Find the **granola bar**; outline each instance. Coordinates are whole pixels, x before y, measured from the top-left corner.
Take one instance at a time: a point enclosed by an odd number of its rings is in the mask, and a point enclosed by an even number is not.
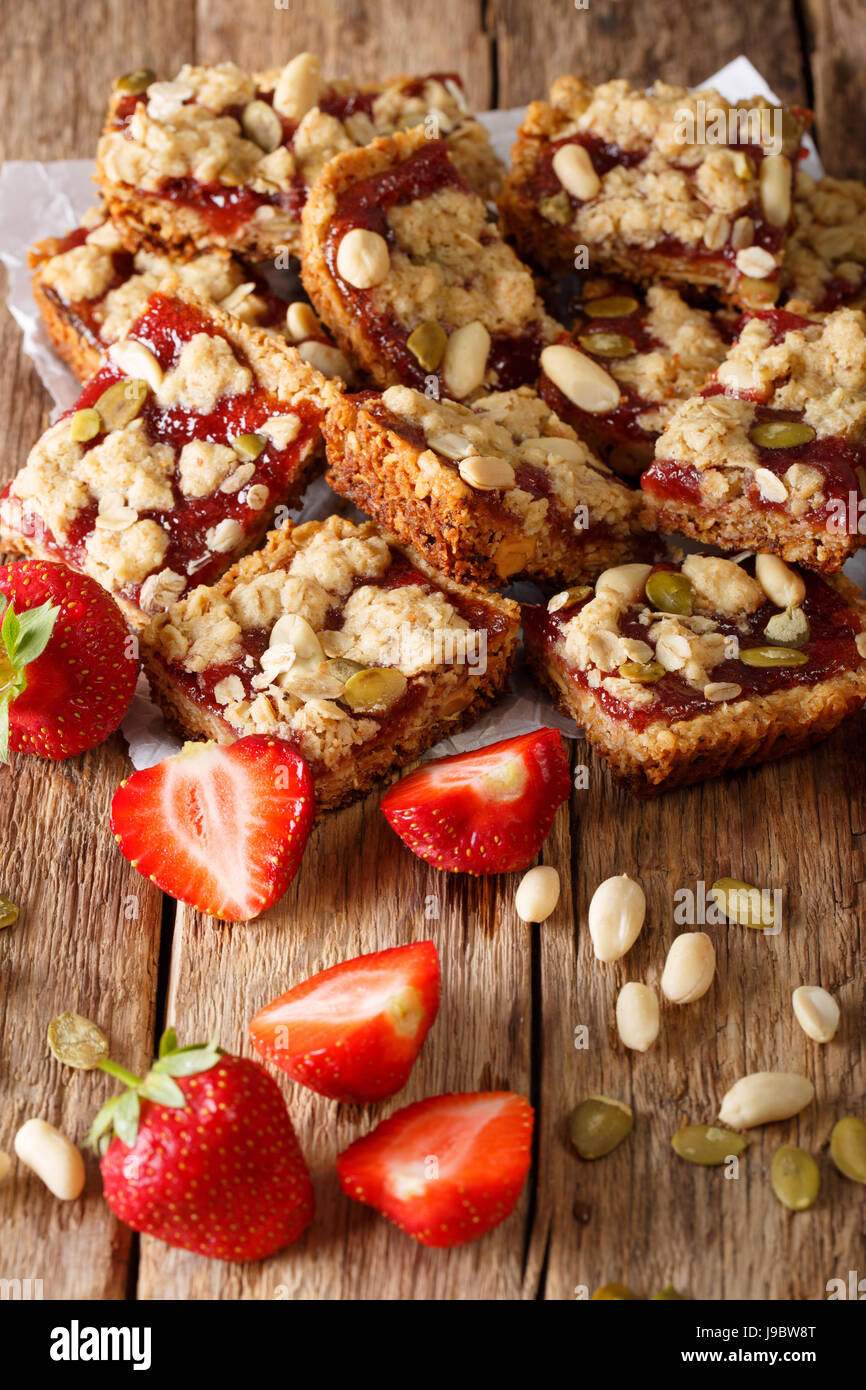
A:
[[[323,78],[317,56],[303,52],[281,68],[253,75],[228,62],[209,67],[185,65],[171,82],[156,81],[153,73],[128,74],[116,83],[98,150],[96,178],[111,214],[133,249],[143,240],[158,249],[168,248],[186,254],[225,246],[252,260],[271,259],[299,252],[299,219],[309,185],[334,154],[368,143],[378,135],[424,123],[445,137],[458,168],[482,197],[492,196],[498,187],[500,167],[483,126],[468,113],[460,79],[454,74],[405,75],[366,85]]]
[[[705,287],[732,301],[749,304],[774,302],[779,292],[779,275],[792,218],[792,176],[809,113],[773,107],[757,96],[734,107],[712,88],[696,92],[659,82],[646,92],[621,79],[595,86],[575,76],[562,76],[552,86],[549,102],[532,102],[521,127],[499,203],[504,225],[525,259],[549,268],[571,268],[584,255],[583,268],[642,282],[658,280]]]
[[[679,406],[656,444],[655,459],[640,484],[662,530],[675,531],[728,550],[746,548],[771,551],[788,560],[824,571],[838,570],[866,539],[866,320],[861,312],[842,307],[818,322],[777,309],[757,314],[746,323],[735,346],[704,391]]]
[[[578,722],[617,780],[639,795],[650,795],[791,753],[826,736],[866,701],[866,606],[847,579],[791,570],[772,556],[743,564],[712,556],[696,554],[656,566],[631,564],[601,574],[593,590],[556,595],[545,605],[524,609],[525,644],[530,667],[561,708]]]
[[[393,386],[382,392],[343,397],[330,412],[324,425],[330,485],[423,554],[436,569],[462,582],[499,585],[516,577],[560,583],[593,576],[617,560],[646,553],[646,539],[639,520],[640,497],[614,476],[529,387],[479,396],[470,406],[447,400],[436,401],[409,387]]]
[[[170,723],[188,737],[207,737],[224,744],[251,733],[269,733],[293,742],[312,768],[319,810],[334,808],[363,794],[376,779],[411,761],[440,738],[472,721],[502,691],[516,647],[520,607],[510,600],[468,589],[438,575],[412,550],[400,548],[371,521],[359,526],[333,515],[326,521],[273,531],[263,549],[245,557],[213,587],[201,586],[154,619],[142,638],[143,659],[154,694]]]
[[[38,558],[59,559],[95,578],[114,595],[134,625],[146,623],[150,613],[178,599],[191,585],[216,579],[242,553],[260,543],[278,507],[298,498],[321,454],[320,424],[327,406],[339,397],[339,388],[306,363],[284,341],[251,328],[169,281],[166,290],[156,292],[125,338],[114,344],[72,408],[47,430],[0,498],[0,541],[7,549]]]
[[[310,299],[341,348],[357,359],[379,387],[402,384],[463,400],[483,388],[508,390],[536,380],[540,349],[559,329],[544,311],[531,274],[503,240],[482,199],[465,182],[445,141],[428,139],[423,128],[372,142],[369,146],[334,157],[312,188],[302,216],[302,278]]]
[[[842,304],[861,308],[866,300],[866,185],[854,180],[840,180],[826,176],[815,180],[803,171],[797,171],[795,187],[796,229],[789,242],[784,265],[784,282],[787,299],[809,305],[814,311],[829,312]]]

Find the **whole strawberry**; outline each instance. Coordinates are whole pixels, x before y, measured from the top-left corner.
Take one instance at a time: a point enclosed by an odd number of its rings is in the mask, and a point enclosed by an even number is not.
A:
[[[124,1081],[128,1089],[108,1101],[97,1115],[87,1139],[102,1152],[101,1166],[106,1202],[117,1216],[135,1230],[208,1257],[240,1262],[261,1259],[295,1242],[313,1217],[314,1197],[309,1174],[281,1094],[274,1080],[257,1062],[224,1053],[215,1042],[178,1049],[173,1028],[162,1039],[159,1059],[142,1081],[112,1061],[100,1062],[102,1069]]]
[[[138,674],[137,647],[114,600],[96,581],[55,562],[25,560],[0,567],[0,758],[6,762],[9,749],[55,759],[67,758],[99,744],[117,729],[130,703]]]

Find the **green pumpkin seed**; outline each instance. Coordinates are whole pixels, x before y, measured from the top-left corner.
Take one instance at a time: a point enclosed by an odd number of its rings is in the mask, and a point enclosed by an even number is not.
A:
[[[591,1301],[637,1301],[637,1297],[626,1285],[619,1283],[611,1283],[599,1287],[593,1294]]]
[[[266,153],[271,153],[281,145],[283,140],[283,127],[278,115],[272,107],[260,99],[255,99],[245,106],[240,119],[244,135]]]
[[[739,650],[739,659],[748,666],[758,668],[778,668],[805,665],[809,659],[808,655],[791,647],[777,646],[765,646]]]
[[[19,914],[19,908],[11,901],[0,894],[0,929],[12,926],[17,921]]]
[[[368,711],[391,705],[403,695],[407,686],[406,677],[399,671],[393,668],[369,668],[358,671],[347,680],[342,698],[354,711]]]
[[[820,1170],[814,1158],[799,1147],[792,1145],[782,1145],[773,1155],[770,1170],[770,1180],[773,1191],[780,1202],[793,1211],[805,1210],[814,1204],[820,1190]]]
[[[649,576],[646,582],[646,596],[656,610],[677,615],[688,616],[692,614],[695,600],[695,591],[689,579],[680,572],[668,570],[657,570]]]
[[[95,1068],[102,1059],[108,1056],[109,1046],[107,1037],[98,1026],[82,1016],[72,1012],[65,1012],[52,1020],[47,1031],[47,1039],[50,1050],[58,1061],[73,1068],[87,1070]]]
[[[654,1295],[650,1301],[688,1301],[685,1296],[679,1293],[672,1285],[669,1285]]]
[[[782,612],[776,614],[769,620],[764,629],[764,634],[772,645],[794,649],[801,648],[809,642],[811,634],[810,625],[803,610],[798,607],[788,607]]]
[[[749,1138],[742,1134],[711,1125],[699,1124],[682,1127],[672,1136],[671,1143],[678,1156],[691,1163],[703,1166],[721,1166],[731,1157],[741,1155],[750,1144]]]
[[[565,225],[571,220],[571,205],[569,196],[563,189],[557,193],[544,198],[539,201],[538,208],[540,215],[547,221],[555,225]]]
[[[764,307],[775,303],[781,292],[781,284],[777,281],[772,281],[744,276],[740,279],[737,291],[739,300],[748,306],[757,307]]]
[[[641,683],[655,683],[666,674],[665,669],[659,662],[653,660],[645,664],[632,661],[627,661],[619,666],[619,675],[624,678]]]
[[[578,335],[578,341],[585,351],[595,355],[610,359],[623,358],[636,352],[636,346],[633,340],[625,334],[598,332],[592,332]]]
[[[831,1134],[830,1145],[830,1154],[835,1165],[842,1174],[853,1181],[866,1184],[866,1121],[857,1116],[847,1116],[837,1122]]]
[[[816,430],[804,422],[790,421],[770,421],[754,425],[749,432],[749,438],[757,447],[773,449],[788,449],[808,443],[816,438]]]
[[[259,457],[267,445],[268,441],[265,435],[254,433],[245,433],[235,438],[231,444],[236,454],[242,461],[249,462],[253,461]]]
[[[728,920],[737,924],[761,930],[770,929],[776,925],[775,912],[775,901],[769,891],[764,892],[748,883],[730,878],[722,878],[713,883],[709,891],[713,900]]]
[[[95,406],[106,430],[111,431],[123,428],[139,415],[148,394],[148,383],[140,379],[123,379],[108,387],[96,401]]]
[[[132,71],[121,76],[117,79],[115,85],[117,90],[126,94],[138,94],[144,92],[156,79],[156,73],[152,70],[144,68]]]
[[[634,1125],[633,1111],[626,1103],[601,1096],[593,1095],[581,1102],[571,1113],[568,1124],[570,1140],[580,1157],[591,1160],[605,1156],[611,1152],[631,1133]]]
[[[435,321],[425,321],[415,328],[407,340],[407,347],[422,367],[428,371],[435,371],[442,361],[447,345],[447,335],[442,325]]]
[[[361,664],[346,658],[336,657],[325,661],[326,671],[336,679],[345,683],[354,675],[365,669]]]
[[[638,300],[629,296],[604,296],[582,302],[582,309],[589,316],[595,318],[611,318],[628,316],[640,309]]]
[[[70,422],[70,438],[73,442],[82,443],[90,440],[100,433],[103,427],[99,412],[92,408],[86,408],[75,411]]]

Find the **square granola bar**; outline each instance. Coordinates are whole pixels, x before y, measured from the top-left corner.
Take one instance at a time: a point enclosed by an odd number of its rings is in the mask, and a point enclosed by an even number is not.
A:
[[[444,399],[438,401],[406,386],[392,386],[383,392],[344,397],[329,413],[324,426],[331,486],[414,547],[440,571],[466,583],[498,585],[517,577],[557,583],[594,576],[617,560],[646,554],[647,539],[640,523],[640,497],[612,474],[530,387],[479,396],[470,406]]]
[[[260,543],[278,508],[298,499],[321,455],[321,421],[327,406],[338,398],[341,390],[308,365],[285,342],[246,325],[170,281],[152,297],[126,337],[115,343],[73,407],[46,431],[0,499],[0,543],[8,549],[39,558],[58,559],[91,575],[115,596],[133,625],[146,624],[148,614],[178,599],[190,586],[218,578],[240,554]]]
[[[823,571],[836,571],[866,540],[866,319],[861,312],[842,307],[818,322],[780,310],[765,311],[749,319],[724,363],[701,393],[678,407],[656,444],[655,461],[642,477],[642,488],[662,530],[675,531],[728,550],[746,548],[771,551],[790,561]]]
[[[508,390],[536,381],[540,349],[559,331],[539,300],[532,275],[503,239],[483,200],[466,183],[446,141],[429,139],[420,128],[335,157],[311,189],[302,217],[302,278],[311,300],[340,347],[359,362],[379,387],[401,384],[462,400],[482,389]]]
[[[866,701],[866,607],[854,586],[841,576],[830,579],[791,569],[772,555],[744,563],[698,554],[657,566],[629,565],[603,573],[594,586],[557,594],[547,605],[524,609],[525,644],[531,669],[565,713],[574,717],[617,780],[639,795],[649,795],[788,754],[826,736]]]
[[[363,794],[376,779],[409,762],[443,736],[472,721],[502,691],[516,648],[520,611],[515,602],[462,587],[438,574],[416,553],[399,547],[371,521],[358,526],[337,516],[273,532],[264,548],[244,558],[213,587],[201,586],[154,619],[142,638],[143,657],[154,694],[170,723],[186,735],[228,743],[251,733],[269,733],[293,742],[312,768],[319,809],[332,809]]]
[[[561,419],[568,422],[605,462],[624,477],[636,478],[652,462],[655,442],[679,402],[695,394],[724,359],[733,333],[724,316],[690,306],[675,290],[659,285],[643,290],[628,283],[597,276],[586,283],[571,334],[563,334],[557,344],[542,351],[539,392]]]
[[[866,185],[855,180],[841,180],[826,176],[816,180],[801,170],[797,172],[795,187],[795,208],[796,228],[788,244],[783,271],[786,300],[802,303],[819,312],[829,312],[839,306],[862,307],[866,300]]]
[[[317,56],[302,52],[282,68],[253,75],[228,62],[209,67],[185,65],[171,82],[156,81],[154,72],[127,73],[115,86],[98,152],[96,178],[110,212],[133,250],[143,241],[185,254],[225,246],[255,261],[299,253],[300,212],[310,184],[331,157],[394,130],[425,124],[446,138],[457,166],[483,197],[493,196],[500,182],[500,166],[483,125],[468,114],[460,79],[454,74],[405,75],[362,86],[346,81],[325,79]]]
[[[809,113],[770,106],[763,98],[752,98],[734,107],[712,88],[696,92],[658,82],[647,92],[619,79],[596,86],[574,76],[562,76],[552,86],[549,102],[532,102],[521,127],[499,203],[505,228],[526,260],[554,269],[576,266],[575,255],[586,256],[581,268],[643,282],[659,280],[705,287],[734,302],[773,303],[779,292],[779,273],[792,220],[792,176]]]

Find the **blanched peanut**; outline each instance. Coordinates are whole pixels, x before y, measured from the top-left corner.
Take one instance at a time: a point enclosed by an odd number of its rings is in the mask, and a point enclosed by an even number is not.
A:
[[[659,1033],[660,1015],[658,999],[654,991],[647,985],[637,982],[629,982],[623,986],[619,993],[616,1004],[616,1019],[619,1036],[624,1045],[630,1049],[645,1052],[655,1041]]]
[[[492,456],[471,455],[458,463],[458,471],[462,479],[473,488],[480,491],[507,489],[513,488],[515,481],[514,467],[505,459]]]
[[[299,122],[318,101],[323,85],[319,59],[313,53],[305,52],[295,56],[283,69],[277,81],[273,95],[273,108],[288,120]]]
[[[642,563],[630,563],[609,568],[601,573],[596,582],[595,589],[596,595],[607,593],[630,602],[637,601],[643,597],[646,581],[651,571],[652,566]]]
[[[835,999],[825,990],[818,986],[800,986],[793,993],[793,1008],[798,1023],[808,1037],[817,1042],[827,1043],[835,1036],[840,1020],[840,1008]]]
[[[347,359],[339,349],[317,339],[311,339],[297,343],[297,350],[301,359],[329,378],[338,377],[347,382],[353,372]]]
[[[606,963],[614,961],[625,955],[635,942],[642,928],[646,911],[646,900],[641,886],[625,874],[604,880],[595,891],[589,905],[588,920],[596,958]]]
[[[539,923],[547,919],[555,909],[560,895],[560,878],[557,870],[551,866],[535,866],[522,877],[515,896],[515,909],[519,917],[525,922]]]
[[[777,556],[769,554],[757,554],[755,562],[755,577],[769,599],[780,608],[797,607],[802,603],[806,592],[805,584],[801,576]]]
[[[672,1003],[681,1004],[694,1002],[703,996],[710,987],[714,976],[716,963],[714,947],[708,935],[700,932],[683,933],[674,939],[667,956],[661,981],[662,992]]]
[[[607,413],[618,405],[621,393],[619,386],[613,377],[593,359],[576,349],[565,344],[553,344],[544,348],[540,357],[541,368],[553,383],[573,404],[591,413]]]
[[[454,331],[448,339],[442,363],[442,374],[449,391],[460,401],[481,386],[486,372],[491,343],[490,334],[483,324],[477,320],[466,324]]]
[[[319,319],[310,305],[302,301],[295,301],[289,305],[286,314],[286,327],[291,340],[296,343],[315,336],[321,332],[321,325]]]
[[[589,152],[584,146],[576,144],[565,144],[558,149],[552,160],[553,171],[565,190],[574,197],[582,201],[588,201],[595,197],[601,189],[601,181],[593,165]]]
[[[764,213],[768,221],[775,226],[783,226],[788,222],[791,212],[791,162],[782,154],[770,154],[763,159],[760,168],[760,195]]]
[[[758,1072],[746,1076],[737,1081],[724,1096],[718,1117],[721,1124],[741,1129],[787,1119],[799,1113],[814,1097],[814,1087],[807,1078],[797,1074],[773,1072]]]
[[[390,267],[390,255],[387,242],[376,232],[362,228],[352,228],[342,238],[337,252],[336,269],[341,278],[355,288],[366,289],[376,286],[387,277]]]
[[[17,1132],[14,1143],[15,1151],[21,1161],[33,1170],[55,1196],[62,1200],[75,1200],[81,1193],[85,1184],[85,1170],[82,1155],[73,1143],[55,1128],[41,1119],[34,1118],[27,1121]]]

